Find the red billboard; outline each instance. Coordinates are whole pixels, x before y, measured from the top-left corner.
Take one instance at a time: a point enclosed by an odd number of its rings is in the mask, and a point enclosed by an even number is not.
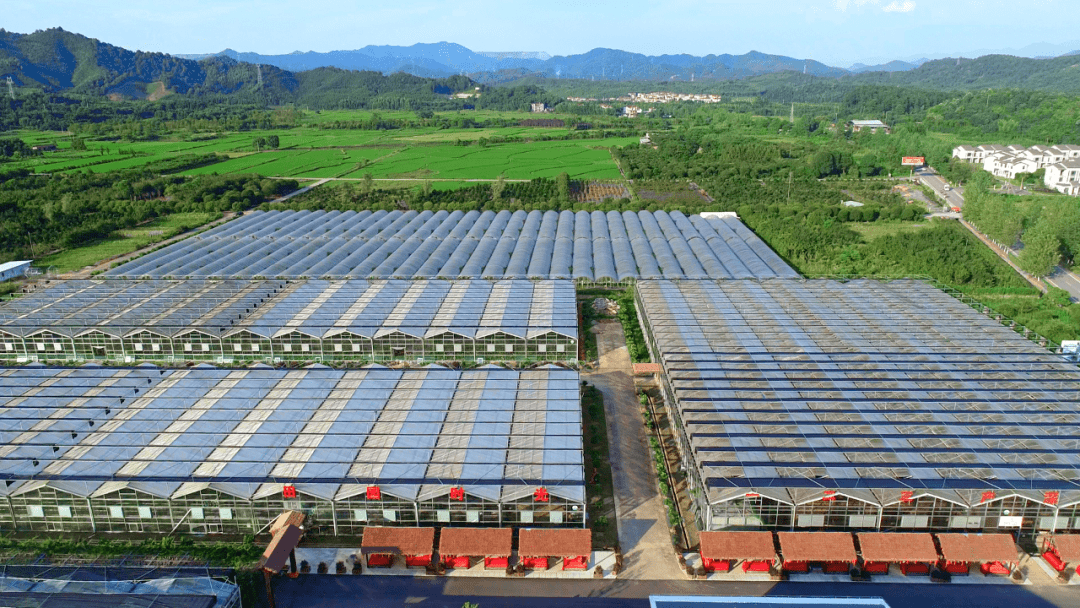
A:
[[[902,164],[905,166],[921,166],[926,164],[925,157],[902,157]]]

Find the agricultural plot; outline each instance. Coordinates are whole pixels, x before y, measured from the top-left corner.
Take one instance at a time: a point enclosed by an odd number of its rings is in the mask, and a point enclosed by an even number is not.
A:
[[[142,156],[127,156],[121,160],[89,166],[85,168],[94,173],[105,173],[110,171],[136,168],[155,161],[164,160],[174,155],[162,153],[163,154],[153,154]]]
[[[366,173],[385,178],[448,179],[461,178],[494,179],[501,174],[510,179],[552,178],[564,172],[575,178],[619,179],[619,172],[607,149],[600,147],[610,145],[612,140],[581,142],[543,142],[503,144],[483,148],[476,146],[461,147],[457,146],[416,147],[406,149],[361,170],[350,173],[344,177],[361,177]]]
[[[631,194],[628,188],[624,184],[593,181],[575,181],[571,183],[571,196],[574,201],[579,202],[601,202],[609,199],[626,198],[630,198]]]
[[[380,110],[373,111],[357,110],[323,110],[314,112],[305,112],[303,119],[303,123],[316,125],[341,121],[362,121],[371,119],[373,114],[377,114],[382,118],[394,120],[413,120],[417,118],[416,113],[409,111],[402,111]]]
[[[264,176],[307,177],[319,178],[326,177],[336,177],[355,170],[358,164],[372,161],[390,152],[386,149],[372,148],[350,149],[282,150],[250,154],[184,172],[185,175],[195,175],[237,173],[256,173]]]
[[[476,141],[482,138],[489,138],[498,137],[509,138],[513,137],[526,139],[539,137],[544,135],[553,136],[566,134],[566,128],[552,128],[518,127],[515,128],[463,129],[432,131],[425,131],[418,134],[399,135],[393,139],[397,141],[409,143],[452,143],[456,141]]]
[[[142,141],[85,141],[89,150],[77,152],[70,149],[70,140],[63,133],[25,133],[27,140],[56,142],[62,149],[6,166],[25,168],[44,174],[86,169],[96,173],[135,168],[183,154],[222,154],[233,158],[185,172],[189,175],[256,173],[266,176],[321,178],[328,177],[359,178],[368,173],[377,178],[450,180],[465,179],[494,179],[501,174],[512,180],[556,176],[565,171],[574,179],[620,179],[620,175],[606,148],[632,142],[633,138],[612,138],[599,140],[535,141],[457,147],[454,142],[496,137],[516,138],[564,133],[564,129],[520,127],[476,129],[404,129],[375,131],[345,129],[325,130],[303,127],[291,130],[259,131],[222,134],[216,137],[192,135],[203,139]],[[255,152],[252,141],[272,134],[280,137],[279,149]],[[340,120],[357,120],[355,112],[343,113]]]

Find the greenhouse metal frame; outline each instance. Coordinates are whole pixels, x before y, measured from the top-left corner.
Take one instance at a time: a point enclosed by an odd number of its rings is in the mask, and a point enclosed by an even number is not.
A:
[[[578,352],[575,284],[567,280],[458,280],[354,280],[277,282],[230,280],[109,280],[57,282],[36,293],[0,304],[0,360],[22,363],[34,361],[181,362],[242,363],[246,362],[319,361],[351,364],[392,361],[425,362],[444,361],[576,361]]]

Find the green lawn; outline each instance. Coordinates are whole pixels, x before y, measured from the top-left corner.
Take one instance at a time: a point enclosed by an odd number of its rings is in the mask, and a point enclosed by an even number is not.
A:
[[[845,226],[858,233],[863,236],[864,240],[869,241],[882,236],[905,233],[917,232],[927,228],[931,225],[929,221],[920,223],[900,222],[897,221],[889,222],[878,221],[865,223],[855,222],[846,223]]]
[[[124,229],[124,233],[131,236],[115,234],[106,239],[93,244],[52,254],[38,260],[35,265],[47,268],[53,267],[59,273],[75,271],[115,256],[130,253],[151,244],[171,237],[181,232],[185,228],[192,228],[211,222],[221,214],[194,212],[169,215],[131,229]],[[162,235],[150,235],[151,231],[163,231]]]
[[[553,178],[565,171],[573,178],[620,179],[620,174],[606,146],[623,144],[623,140],[610,139],[561,142],[538,142],[501,144],[485,147],[475,146],[435,146],[411,147],[344,177],[360,177],[369,172],[374,177],[428,179],[494,179],[501,174],[510,179],[531,179],[539,177]]]

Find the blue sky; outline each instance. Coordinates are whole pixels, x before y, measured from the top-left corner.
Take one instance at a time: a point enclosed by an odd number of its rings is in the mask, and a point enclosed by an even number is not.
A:
[[[303,2],[262,0],[186,0],[182,2],[138,2],[130,0],[1,0],[0,27],[21,33],[57,26],[130,49],[178,53],[216,52],[226,48],[272,54],[303,50],[327,51],[359,48],[369,44],[408,45],[419,42],[452,41],[478,51],[545,51],[554,55],[580,53],[600,46],[650,54],[683,53],[698,55],[758,51],[812,59],[844,67],[852,63],[927,56],[971,56],[972,51],[1023,50],[1029,55],[1080,49],[1080,0],[699,0],[460,0],[453,2],[422,0],[307,0]],[[1034,43],[1048,43],[1058,48],[1026,48]]]

